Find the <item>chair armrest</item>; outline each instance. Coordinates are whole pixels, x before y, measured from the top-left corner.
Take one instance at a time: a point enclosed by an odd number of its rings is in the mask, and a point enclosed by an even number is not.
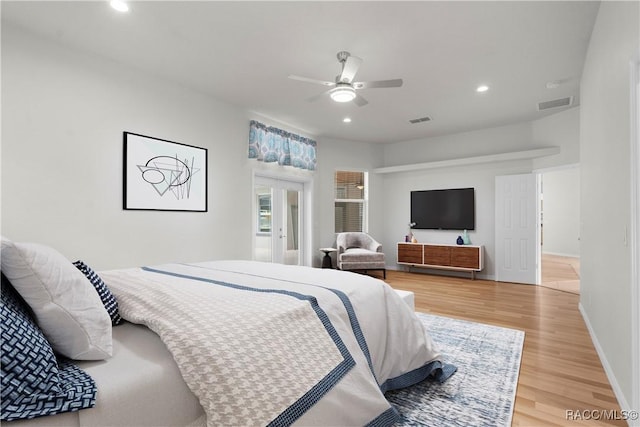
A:
[[[337,255],[338,255],[342,254],[345,250],[346,249],[344,245],[345,244],[345,240],[343,236],[342,235],[338,235],[336,241]]]
[[[375,252],[382,252],[382,244],[376,241],[375,239],[371,238],[371,240],[369,244],[367,249],[372,251]]]

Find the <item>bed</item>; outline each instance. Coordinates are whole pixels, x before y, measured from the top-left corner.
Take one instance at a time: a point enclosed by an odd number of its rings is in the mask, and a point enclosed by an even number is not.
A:
[[[127,322],[111,328],[111,357],[101,360],[73,361],[96,382],[97,394],[92,408],[7,423],[16,426],[87,426],[110,425],[126,426],[317,425],[391,425],[397,420],[397,413],[384,397],[384,391],[405,387],[429,378],[442,381],[455,369],[445,363],[420,321],[396,293],[381,280],[350,272],[247,261],[214,261],[194,264],[172,264],[98,272],[117,300],[119,313]]]

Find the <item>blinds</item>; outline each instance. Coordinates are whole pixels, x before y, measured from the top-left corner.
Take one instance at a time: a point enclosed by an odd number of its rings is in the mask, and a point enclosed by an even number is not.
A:
[[[341,232],[364,231],[365,207],[365,172],[341,171],[336,171],[334,180],[335,208],[335,233]]]

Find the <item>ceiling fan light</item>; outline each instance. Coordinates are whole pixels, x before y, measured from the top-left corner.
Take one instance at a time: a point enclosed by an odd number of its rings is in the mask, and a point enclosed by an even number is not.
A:
[[[342,102],[340,103],[352,101],[356,96],[355,90],[351,87],[347,86],[341,86],[343,87],[338,87],[330,91],[330,98],[336,102]]]

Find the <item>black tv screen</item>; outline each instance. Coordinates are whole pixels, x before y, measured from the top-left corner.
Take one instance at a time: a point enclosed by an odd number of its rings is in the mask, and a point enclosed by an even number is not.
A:
[[[469,230],[475,230],[475,197],[474,188],[462,188],[460,189],[447,189],[437,190],[415,191],[411,191],[411,222],[415,224],[413,228],[418,229]]]

